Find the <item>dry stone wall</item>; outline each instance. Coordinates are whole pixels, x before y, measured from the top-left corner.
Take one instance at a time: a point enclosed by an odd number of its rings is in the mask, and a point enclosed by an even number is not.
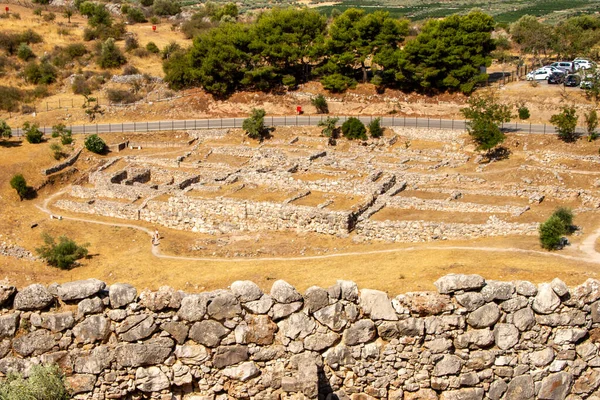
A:
[[[436,280],[437,291],[406,293],[390,299],[385,292],[358,288],[354,282],[340,281],[328,288],[310,287],[302,296],[294,287],[279,279],[267,294],[250,281],[235,281],[229,289],[191,295],[165,286],[156,291],[139,292],[130,285],[118,283],[109,286],[95,279],[46,286],[35,284],[18,290],[6,284],[0,286],[0,373],[5,374],[17,371],[27,375],[34,364],[56,363],[64,370],[75,399],[243,399],[367,399],[444,400],[597,399],[600,395],[600,281],[591,279],[572,289],[559,279],[538,285],[523,281],[504,282],[487,280],[477,275],[451,275]]]

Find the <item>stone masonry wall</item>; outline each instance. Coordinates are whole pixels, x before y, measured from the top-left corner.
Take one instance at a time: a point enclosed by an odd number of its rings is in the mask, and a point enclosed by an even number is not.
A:
[[[76,399],[161,399],[218,400],[248,398],[253,399],[368,399],[445,400],[597,399],[600,394],[600,281],[591,279],[571,289],[558,279],[538,285],[523,281],[504,282],[487,280],[477,275],[448,275],[435,282],[436,292],[405,293],[390,299],[385,292],[358,288],[354,282],[340,281],[328,288],[311,287],[302,295],[284,281],[275,281],[267,294],[251,281],[234,281],[229,289],[191,295],[168,287],[139,293],[133,286],[119,283],[109,286],[95,279],[46,286],[35,284],[19,290],[7,285],[0,286],[0,373],[17,371],[27,375],[34,364],[57,363],[63,370]]]

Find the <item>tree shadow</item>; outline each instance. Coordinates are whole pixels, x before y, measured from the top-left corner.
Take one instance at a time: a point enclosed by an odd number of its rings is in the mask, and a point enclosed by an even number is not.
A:
[[[499,146],[495,148],[488,151],[486,155],[486,158],[491,161],[493,160],[495,161],[499,161],[503,160],[508,159],[511,153],[510,149],[504,146]]]
[[[12,141],[0,140],[0,147],[7,148],[12,148],[19,147],[23,144],[22,143],[21,141]]]
[[[36,199],[38,195],[36,190],[32,187],[31,186],[27,186],[26,189],[26,191],[23,197],[23,199],[28,200]]]

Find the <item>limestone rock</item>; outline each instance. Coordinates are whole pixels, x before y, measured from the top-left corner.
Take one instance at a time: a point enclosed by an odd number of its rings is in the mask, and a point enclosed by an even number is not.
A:
[[[142,315],[133,315],[127,318],[117,327],[116,332],[123,341],[132,342],[141,340],[146,338],[153,334],[158,328],[152,315],[140,314]]]
[[[254,282],[250,281],[236,281],[231,284],[231,291],[238,297],[240,301],[244,303],[257,300],[261,298],[263,294],[262,290]]]
[[[485,286],[481,289],[481,293],[485,301],[488,302],[496,300],[506,300],[510,299],[515,291],[515,288],[513,284],[509,282],[505,282],[488,280]]]
[[[49,351],[56,345],[56,342],[53,335],[45,330],[37,330],[14,339],[12,345],[15,352],[22,356],[36,355],[40,355]]]
[[[291,339],[304,339],[313,332],[316,326],[315,322],[305,314],[300,312],[293,314],[289,317],[282,321],[278,323],[278,327],[283,335]]]
[[[2,307],[8,304],[12,299],[16,292],[16,290],[15,286],[3,283],[0,283],[0,307]]]
[[[530,375],[523,375],[512,378],[508,385],[506,392],[503,398],[505,400],[529,400],[534,399],[535,391],[533,379]]]
[[[435,390],[423,388],[425,389],[420,389],[416,391],[412,392],[405,391],[404,394],[404,400],[437,400],[438,398],[437,392],[433,391]]]
[[[272,298],[268,295],[264,295],[258,300],[248,302],[244,304],[244,307],[254,314],[267,314],[271,309],[274,303]]]
[[[370,320],[366,319],[363,319],[358,321],[349,327],[344,333],[344,343],[349,346],[353,346],[361,343],[365,343],[373,340],[376,336],[376,331],[374,323]]]
[[[237,366],[232,367],[228,367],[222,370],[222,374],[228,377],[228,378],[244,382],[259,375],[260,371],[254,362],[248,361],[249,362],[244,362]]]
[[[554,278],[550,284],[554,292],[560,297],[562,297],[569,293],[569,290],[567,285],[563,281],[558,278]]]
[[[440,400],[482,400],[484,395],[484,390],[481,388],[465,388],[463,389],[446,391],[442,392],[440,396]]]
[[[535,316],[531,308],[527,307],[515,312],[512,319],[512,323],[522,332],[530,330],[534,326],[536,321]]]
[[[288,283],[282,280],[278,280],[273,283],[270,294],[272,298],[276,301],[280,303],[286,304],[294,302],[302,301],[303,299],[300,293],[298,293],[294,287]]]
[[[74,323],[74,319],[73,314],[70,310],[66,312],[58,313],[43,313],[41,316],[41,326],[54,332],[59,332],[63,331],[72,327]]]
[[[502,396],[506,391],[508,387],[508,386],[504,380],[500,379],[495,379],[490,385],[487,395],[491,400],[500,400]]]
[[[117,364],[122,367],[134,367],[159,364],[165,361],[171,353],[174,344],[172,340],[168,338],[158,338],[154,339],[151,339],[142,343],[125,343],[117,345],[115,349],[115,356]]]
[[[467,323],[471,326],[478,329],[489,327],[493,325],[499,320],[500,316],[500,310],[498,306],[494,303],[488,303],[483,306],[470,313],[467,318]]]
[[[202,320],[207,311],[208,301],[206,295],[202,294],[196,294],[192,295],[185,296],[181,301],[181,305],[177,315],[184,320],[191,322],[199,321]]]
[[[362,289],[360,292],[360,304],[365,314],[373,320],[383,320],[394,321],[398,320],[396,313],[386,293],[381,291],[368,289]]]
[[[249,359],[248,347],[241,345],[234,345],[232,346],[222,346],[216,349],[213,359],[213,363],[215,367],[219,369],[245,361]]]
[[[277,326],[267,315],[246,315],[247,330],[245,337],[245,343],[254,343],[260,345],[269,345],[273,343]]]
[[[343,311],[343,305],[339,302],[323,308],[314,313],[315,318],[322,324],[326,326],[330,329],[337,332],[341,331],[345,327],[348,322],[347,316]]]
[[[204,320],[195,323],[190,330],[189,337],[196,342],[209,347],[217,347],[220,343],[222,338],[226,336],[230,331],[218,322],[213,320]]]
[[[326,290],[316,286],[312,286],[306,290],[304,295],[305,307],[309,313],[313,313],[329,305],[329,298],[328,294]]]
[[[58,286],[58,297],[64,301],[72,301],[84,299],[95,295],[106,288],[106,283],[96,279],[87,279],[85,280],[75,281],[62,284]]]
[[[189,344],[187,345],[177,345],[174,354],[181,363],[191,365],[199,365],[209,358],[210,354],[208,350],[204,346],[200,345]]]
[[[572,393],[577,394],[587,394],[592,392],[596,390],[600,385],[600,372],[596,369],[590,369],[583,373],[575,382],[572,388]]]
[[[75,394],[91,392],[94,388],[97,378],[95,375],[89,374],[75,374],[70,376],[65,379],[66,386],[70,389],[70,394]]]
[[[33,284],[21,290],[15,295],[14,302],[14,308],[18,310],[41,310],[46,308],[54,302],[54,298],[50,292],[42,285],[38,284]]]
[[[587,330],[579,328],[571,328],[567,329],[558,329],[555,334],[554,339],[554,343],[560,345],[572,343],[576,343],[583,338],[587,334]]]
[[[559,307],[561,303],[560,299],[549,284],[542,284],[539,288],[538,292],[533,302],[532,307],[535,312],[539,314],[550,314]]]
[[[96,314],[104,312],[104,305],[102,300],[98,297],[93,297],[91,298],[87,298],[80,301],[78,304],[77,318],[81,318],[90,314]]]
[[[162,286],[155,292],[145,291],[140,294],[140,302],[152,311],[160,311],[168,309],[175,309],[180,308],[182,300],[182,293],[170,287],[166,286]]]
[[[396,297],[397,300],[409,310],[411,314],[422,316],[436,315],[454,310],[454,306],[448,295],[441,294],[434,292],[426,291],[428,292],[410,292]]]
[[[450,339],[438,338],[440,339],[435,339],[424,343],[425,347],[427,347],[433,354],[442,353],[446,352],[447,351],[452,348],[452,342]]]
[[[359,295],[358,287],[356,283],[352,281],[342,280],[338,280],[337,285],[340,289],[340,298],[347,301],[352,302],[356,302],[358,299],[358,293]]]
[[[187,385],[193,382],[193,378],[190,372],[190,366],[184,365],[180,362],[176,362],[172,367],[173,371],[173,377],[172,381],[174,385],[179,386]]]
[[[458,303],[468,311],[473,311],[485,304],[485,301],[482,294],[478,292],[468,292],[456,295],[455,298]]]
[[[73,329],[73,333],[78,340],[82,342],[87,342],[104,341],[110,332],[110,320],[101,315],[93,315],[87,317],[84,321],[76,325]]]
[[[178,344],[183,344],[188,336],[189,328],[188,326],[181,322],[168,321],[161,324],[160,328],[168,333],[175,339]]]
[[[238,316],[241,312],[241,306],[236,296],[231,291],[220,290],[219,291],[213,292],[207,308],[208,315],[213,319],[220,320],[230,319]]]
[[[477,275],[450,274],[438,279],[434,284],[440,294],[449,294],[461,290],[469,291],[470,290],[476,290],[482,288],[485,284],[485,280],[481,276]]]
[[[533,283],[526,281],[515,281],[514,283],[516,292],[520,295],[528,297],[532,297],[536,295],[537,293],[537,288]]]
[[[494,331],[494,338],[497,346],[501,349],[506,350],[511,348],[518,343],[519,339],[519,330],[512,324],[504,323],[500,323],[495,326]]]
[[[101,345],[90,351],[86,351],[75,354],[73,368],[76,373],[83,374],[91,374],[98,375],[104,370],[110,367],[111,362],[114,360],[115,356],[114,351],[110,349],[105,345]]]
[[[545,400],[564,400],[569,392],[572,382],[572,375],[566,372],[560,372],[551,374],[542,379],[540,389],[538,395],[538,399]]]
[[[327,333],[316,333],[305,338],[304,343],[305,349],[313,351],[321,351],[331,347],[340,340],[340,335],[333,332],[329,332]]]
[[[135,377],[135,384],[138,389],[143,392],[158,392],[164,389],[166,389],[170,386],[170,382],[168,378],[165,374],[159,367],[152,366],[148,368],[143,368],[141,367],[136,370]]]
[[[126,306],[131,303],[135,301],[137,297],[137,292],[136,288],[129,284],[121,283],[115,283],[109,287],[109,295],[110,303],[112,308],[120,308]]]
[[[534,352],[529,355],[529,358],[532,364],[537,367],[543,367],[549,365],[554,359],[554,351],[550,346],[545,348]]]
[[[13,313],[0,316],[0,339],[9,338],[13,337],[18,327],[19,317],[19,313]]]
[[[454,355],[444,355],[442,359],[436,363],[432,373],[433,376],[438,376],[455,375],[459,373],[463,365],[463,361],[458,357]]]

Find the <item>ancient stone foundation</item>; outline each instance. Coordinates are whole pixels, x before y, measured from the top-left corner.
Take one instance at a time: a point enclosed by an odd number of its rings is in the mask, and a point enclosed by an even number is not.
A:
[[[268,294],[250,281],[235,281],[229,289],[190,295],[164,286],[156,292],[140,292],[128,284],[107,285],[95,279],[48,286],[35,284],[19,290],[6,285],[0,287],[0,338],[0,372],[20,371],[26,375],[35,363],[57,363],[64,371],[76,399],[284,399],[351,399],[500,400],[536,399],[552,400],[596,398],[600,384],[600,281],[590,279],[581,285],[570,289],[559,279],[538,286],[525,281],[503,282],[486,280],[477,275],[448,275],[435,282],[437,292],[406,293],[390,299],[385,292],[358,288],[354,282],[342,281],[328,288],[311,287],[302,295],[284,281],[276,281]]]

